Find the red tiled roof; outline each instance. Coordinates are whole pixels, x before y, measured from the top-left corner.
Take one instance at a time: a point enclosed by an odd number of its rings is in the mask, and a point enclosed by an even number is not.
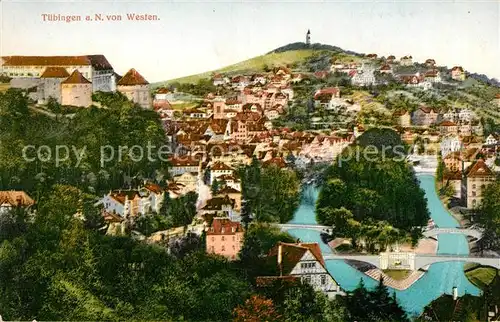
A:
[[[490,168],[489,170],[489,168],[484,161],[484,160],[481,159],[477,161],[466,170],[466,173],[467,177],[479,177],[490,176],[494,176],[494,174]]]
[[[212,164],[211,170],[234,170],[223,162],[216,162],[213,166]]]
[[[71,75],[65,80],[60,83],[62,84],[91,84],[91,82],[84,77],[79,71],[75,69]]]
[[[150,191],[156,194],[158,194],[162,193],[163,189],[158,185],[153,183],[149,183],[145,185],[145,188]]]
[[[25,207],[33,205],[35,202],[32,198],[27,195],[24,191],[0,191],[0,205],[7,204],[14,207],[19,205]]]
[[[170,90],[167,88],[162,87],[164,88],[159,88],[156,93],[159,94],[166,94],[170,93]]]
[[[40,77],[43,78],[66,78],[69,76],[70,76],[66,69],[62,67],[47,67],[44,71]]]
[[[263,161],[263,166],[270,166],[274,165],[280,168],[284,168],[286,167],[286,163],[284,159],[281,157],[274,157],[276,158],[272,158],[264,162]]]
[[[269,257],[273,258],[278,256],[279,246],[282,245],[282,273],[285,275],[289,274],[297,264],[302,258],[307,251],[310,251],[319,263],[324,266],[325,264],[324,260],[321,254],[321,251],[317,243],[296,243],[296,244],[280,242],[270,250]]]
[[[90,65],[97,70],[113,69],[111,65],[107,60],[104,55],[85,55],[83,56],[10,56],[2,57],[5,61],[3,66],[86,66]]]
[[[169,160],[172,166],[198,166],[199,164],[199,160],[194,160],[196,159],[189,157],[185,157],[187,158],[172,158]]]
[[[222,218],[216,217],[213,220],[212,226],[210,228],[207,232],[207,235],[233,235],[237,233],[243,232],[243,228],[241,224],[238,222],[234,222],[226,218]]]
[[[145,85],[149,84],[144,77],[140,74],[133,68],[132,68],[118,81],[117,85],[124,86]]]
[[[442,126],[456,126],[458,125],[453,122],[446,120],[444,121],[439,125]]]
[[[455,66],[450,70],[454,71],[458,71],[462,72],[464,71],[462,67],[463,66]]]

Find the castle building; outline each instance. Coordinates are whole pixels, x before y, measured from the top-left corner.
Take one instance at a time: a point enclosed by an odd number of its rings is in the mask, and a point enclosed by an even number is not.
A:
[[[61,83],[70,76],[66,69],[62,67],[47,67],[40,77],[40,82],[37,88],[37,95],[39,104],[46,104],[51,96],[59,103],[61,103]]]
[[[100,91],[116,91],[115,76],[113,68],[104,55],[84,55],[82,56],[7,56],[1,57],[0,61],[1,65],[0,70],[0,74],[16,79],[19,78],[40,78],[48,67],[57,67],[64,68],[68,74],[72,73],[75,69],[91,82],[93,92]]]
[[[308,30],[306,36],[306,45],[310,45],[310,37],[311,33],[310,30]]]
[[[62,105],[69,105],[83,107],[89,107],[92,103],[92,83],[88,80],[76,69],[68,78],[61,82],[61,97]]]
[[[132,67],[118,82],[117,90],[126,96],[130,100],[138,104],[142,107],[147,109],[151,108],[151,99],[149,86],[149,82],[140,74]]]

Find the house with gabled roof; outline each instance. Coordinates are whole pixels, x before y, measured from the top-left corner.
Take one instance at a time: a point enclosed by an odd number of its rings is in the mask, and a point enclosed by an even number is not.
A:
[[[206,233],[206,249],[207,253],[221,255],[231,260],[236,260],[243,244],[244,238],[244,230],[240,222],[234,222],[227,218],[215,217],[213,220],[212,224]]]
[[[216,162],[210,166],[210,184],[212,184],[216,178],[217,178],[223,175],[233,175],[234,173],[234,169],[226,164],[227,163],[220,162]]]
[[[478,207],[482,201],[484,191],[488,185],[492,183],[496,180],[496,176],[494,172],[489,168],[483,159],[480,159],[471,165],[464,171],[464,175],[462,181],[462,199],[465,206],[470,209],[473,209]]]
[[[62,105],[67,105],[83,107],[89,107],[92,103],[92,83],[83,76],[79,71],[75,69],[71,75],[67,78],[61,82],[61,101]]]
[[[429,107],[423,106],[421,106],[421,107],[412,113],[412,123],[413,125],[422,126],[429,126],[437,123],[439,115],[440,115],[437,109]]]
[[[400,60],[400,65],[405,66],[412,66],[413,64],[413,60],[411,55],[407,55],[409,56],[403,56]]]
[[[344,293],[336,280],[332,277],[328,271],[318,243],[286,243],[280,242],[270,250],[267,260],[274,274],[270,276],[263,276],[257,277],[256,282],[258,286],[262,286],[267,285],[274,280],[278,280],[288,276],[296,278],[302,282],[310,285],[316,290],[325,293],[329,298],[333,298],[337,295],[341,295]]]
[[[126,96],[128,99],[146,109],[151,108],[151,100],[149,83],[139,72],[132,68],[118,81],[117,86],[117,90]]]
[[[459,81],[464,81],[465,79],[466,78],[464,68],[463,70],[462,66],[454,66],[451,70],[451,75],[452,79]]]
[[[10,190],[12,191],[0,191],[0,215],[4,214],[8,212],[17,207],[21,207],[22,208],[27,209],[33,206],[35,202],[26,192],[22,191],[16,191]]]

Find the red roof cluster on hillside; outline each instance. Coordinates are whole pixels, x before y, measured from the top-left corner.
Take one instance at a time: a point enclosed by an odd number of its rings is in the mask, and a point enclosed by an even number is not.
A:
[[[43,78],[66,78],[69,76],[70,76],[66,69],[62,67],[47,67],[40,77]]]
[[[145,85],[149,84],[144,77],[133,68],[132,68],[118,81],[117,85],[124,86]]]
[[[78,70],[74,70],[72,74],[65,80],[60,83],[64,84],[91,84],[91,82],[84,77]]]
[[[4,66],[87,66],[91,66],[97,70],[101,70],[112,69],[112,67],[104,55],[85,55],[81,56],[6,56],[2,57],[4,60]]]

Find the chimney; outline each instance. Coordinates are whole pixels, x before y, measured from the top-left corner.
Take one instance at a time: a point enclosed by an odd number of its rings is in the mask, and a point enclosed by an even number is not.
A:
[[[457,287],[453,287],[452,291],[453,295],[453,300],[455,300],[456,301],[458,297],[458,291]]]
[[[282,275],[282,245],[283,244],[279,243],[278,248],[278,264],[280,272],[280,278]]]

